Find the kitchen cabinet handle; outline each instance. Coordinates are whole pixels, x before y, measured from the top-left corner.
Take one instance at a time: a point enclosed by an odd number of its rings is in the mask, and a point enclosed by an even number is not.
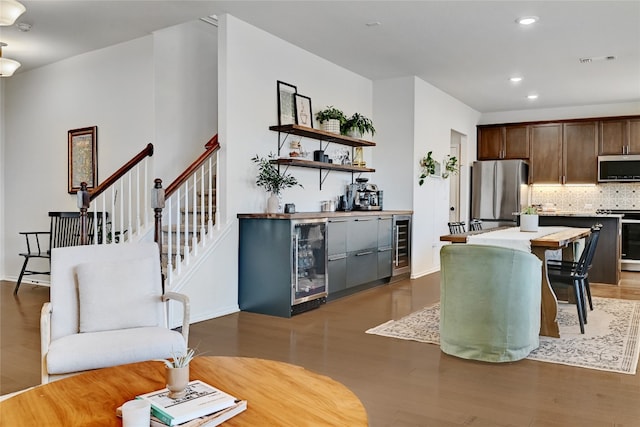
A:
[[[330,256],[328,257],[328,261],[334,261],[343,259],[347,258],[347,254],[345,253],[341,254],[339,254]]]
[[[298,289],[299,281],[298,282],[299,264],[299,258],[298,237],[297,233],[295,234],[294,235],[294,261],[295,259],[294,266],[295,270],[294,273],[295,279],[294,288],[294,292]]]
[[[370,221],[376,218],[356,218],[355,221]]]
[[[395,225],[394,229],[395,239],[395,250],[394,263],[397,268],[399,264],[399,259],[398,261],[399,255],[399,227]]]
[[[363,252],[355,254],[355,256],[361,256],[368,255],[373,253],[373,251],[365,251],[367,252]]]

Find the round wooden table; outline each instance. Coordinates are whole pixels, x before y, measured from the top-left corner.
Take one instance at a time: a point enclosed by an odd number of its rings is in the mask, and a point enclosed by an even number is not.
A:
[[[191,363],[190,380],[199,379],[248,402],[247,410],[226,421],[225,426],[367,426],[368,422],[366,411],[357,396],[342,384],[330,378],[287,363],[262,359],[235,357],[197,357]],[[121,426],[121,420],[116,417],[116,408],[138,395],[165,387],[163,362],[148,361],[91,371],[30,389],[0,403],[0,426]]]

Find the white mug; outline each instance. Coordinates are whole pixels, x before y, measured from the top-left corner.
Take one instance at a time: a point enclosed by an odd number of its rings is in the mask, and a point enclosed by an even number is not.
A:
[[[122,413],[123,427],[148,427],[150,424],[150,406],[149,402],[138,399],[137,399],[126,402],[122,407]]]

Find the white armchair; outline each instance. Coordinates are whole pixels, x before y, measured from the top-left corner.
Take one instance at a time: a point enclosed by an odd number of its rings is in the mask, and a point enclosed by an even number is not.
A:
[[[42,384],[83,371],[154,359],[171,357],[173,353],[184,351],[188,345],[189,323],[189,300],[185,295],[169,292],[162,294],[159,250],[155,242],[78,246],[52,249],[51,257],[51,291],[50,302],[44,304],[41,314],[41,332]],[[183,317],[181,333],[167,328],[167,305],[170,298],[182,303]]]

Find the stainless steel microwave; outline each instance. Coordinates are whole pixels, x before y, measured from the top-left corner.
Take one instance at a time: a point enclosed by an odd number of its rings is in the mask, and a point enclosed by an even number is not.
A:
[[[598,156],[598,182],[640,182],[640,155],[610,155],[606,156]]]

